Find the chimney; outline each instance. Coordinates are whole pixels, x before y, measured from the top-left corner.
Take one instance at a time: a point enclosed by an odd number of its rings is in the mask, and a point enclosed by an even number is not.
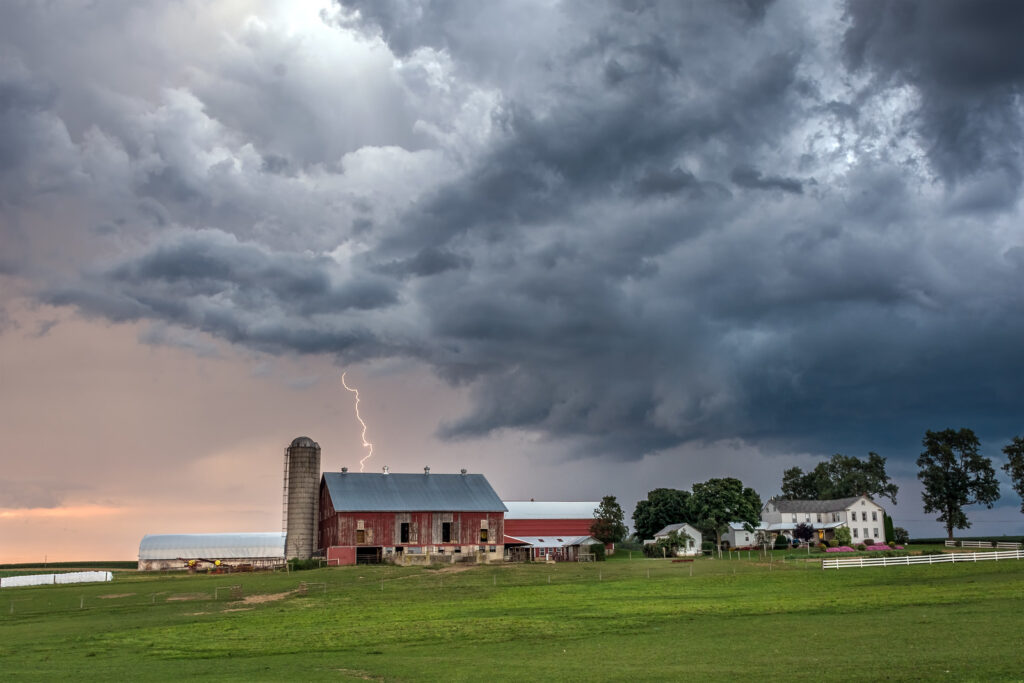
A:
[[[383,473],[384,475],[388,475],[389,473],[389,467],[386,465],[384,465],[383,468]]]
[[[425,475],[429,475],[430,471],[430,469],[429,465],[424,467],[424,473]]]
[[[467,469],[463,468],[460,470],[460,474],[464,476],[467,474]]]
[[[341,473],[345,474],[346,473],[348,472],[348,468],[346,466],[342,466],[344,467],[341,467]]]

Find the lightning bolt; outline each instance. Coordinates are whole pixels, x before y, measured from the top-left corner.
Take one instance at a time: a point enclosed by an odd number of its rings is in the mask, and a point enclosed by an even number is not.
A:
[[[346,373],[343,372],[342,379],[342,384],[346,390],[355,394],[355,414],[362,427],[361,439],[363,447],[369,449],[368,453],[359,461],[361,473],[364,469],[364,462],[373,455],[373,444],[366,440],[367,425],[361,417],[359,409],[360,398],[358,390],[347,385],[345,378]]]

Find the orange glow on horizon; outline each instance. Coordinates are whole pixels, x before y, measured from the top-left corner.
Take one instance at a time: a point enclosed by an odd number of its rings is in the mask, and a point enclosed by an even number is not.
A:
[[[127,509],[118,507],[93,505],[84,505],[80,506],[65,506],[50,508],[0,508],[0,519],[29,519],[52,518],[65,518],[76,519],[118,514],[127,511]]]

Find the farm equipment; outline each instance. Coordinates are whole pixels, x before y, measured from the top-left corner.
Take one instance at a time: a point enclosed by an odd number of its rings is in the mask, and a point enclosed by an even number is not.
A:
[[[224,563],[220,560],[213,560],[205,558],[197,558],[186,560],[183,558],[177,558],[186,563],[187,569],[191,574],[204,569],[208,573],[220,574],[221,573],[250,572],[254,571],[254,566],[249,563],[242,563],[234,565]],[[201,563],[206,563],[210,566],[205,566]]]

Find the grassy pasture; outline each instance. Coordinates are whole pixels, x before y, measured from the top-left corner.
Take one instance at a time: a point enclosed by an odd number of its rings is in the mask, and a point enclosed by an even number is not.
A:
[[[196,576],[122,573],[112,583],[6,589],[0,592],[0,669],[5,680],[48,680],[72,674],[78,680],[167,680],[198,676],[219,680],[345,679],[400,680],[649,680],[697,676],[716,679],[777,677],[820,680],[887,679],[1020,680],[1024,669],[1024,561],[821,571],[820,554],[811,561],[754,558],[676,563],[660,560],[623,559],[593,564],[490,566],[463,570],[375,567],[325,569],[292,573]],[[295,592],[301,580],[310,584],[306,594]],[[241,585],[241,595],[231,596],[230,585]]]

